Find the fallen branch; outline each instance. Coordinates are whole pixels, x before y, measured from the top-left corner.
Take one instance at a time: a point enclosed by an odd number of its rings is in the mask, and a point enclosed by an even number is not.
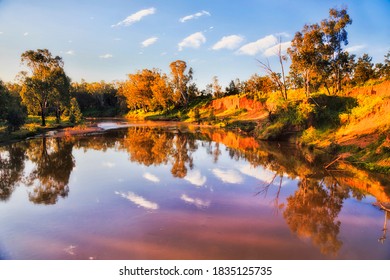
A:
[[[338,157],[334,160],[324,167],[326,169],[342,158],[341,154],[339,157]]]

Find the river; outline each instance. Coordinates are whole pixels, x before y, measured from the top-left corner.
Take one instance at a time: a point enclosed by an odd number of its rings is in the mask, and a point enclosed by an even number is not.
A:
[[[359,170],[340,160],[327,169],[323,167],[333,159],[325,154],[299,150],[289,144],[260,142],[251,137],[224,130],[178,124],[161,124],[104,122],[97,125],[103,130],[90,134],[40,137],[0,147],[0,259],[163,259],[353,259],[390,259],[390,240],[386,240],[388,215],[381,207],[390,201],[390,184],[388,178]]]

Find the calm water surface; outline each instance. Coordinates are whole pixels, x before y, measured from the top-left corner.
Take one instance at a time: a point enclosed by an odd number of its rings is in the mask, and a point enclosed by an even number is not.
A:
[[[258,142],[251,138],[224,131],[176,125],[149,126],[145,124],[121,124],[105,123],[99,125],[105,130],[94,135],[38,138],[0,147],[0,259],[390,259],[390,240],[386,240],[387,214],[377,204],[390,202],[390,187],[387,177],[376,177],[342,163],[332,166],[329,172],[322,167],[332,160],[323,155],[299,151],[284,144]]]

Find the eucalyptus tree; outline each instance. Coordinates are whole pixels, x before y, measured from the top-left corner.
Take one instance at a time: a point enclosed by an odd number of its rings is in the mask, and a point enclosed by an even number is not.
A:
[[[327,70],[326,77],[330,79],[331,84],[333,88],[333,92],[338,94],[342,89],[342,81],[349,68],[345,66],[351,59],[348,54],[342,47],[348,45],[348,34],[346,30],[347,25],[352,24],[352,20],[347,12],[346,8],[339,10],[333,8],[329,10],[329,17],[321,22],[321,28],[324,34],[324,43],[325,49],[324,53],[327,58],[327,67],[323,67],[323,69]]]
[[[367,81],[372,78],[374,78],[375,73],[374,69],[374,65],[372,62],[372,57],[365,53],[360,57],[358,59],[355,66],[353,79],[356,84],[363,84]]]
[[[21,55],[21,61],[29,68],[29,72],[24,72],[23,85],[21,93],[23,103],[27,106],[29,113],[39,113],[41,117],[41,122],[42,126],[46,126],[46,118],[50,105],[54,108],[57,120],[59,123],[61,112],[65,106],[69,105],[70,96],[69,92],[70,86],[70,81],[63,68],[64,64],[61,57],[57,56],[54,57],[47,49],[39,49],[37,50],[28,50]]]
[[[176,60],[170,64],[171,74],[171,81],[173,89],[173,98],[175,103],[183,105],[186,107],[189,101],[188,86],[193,77],[193,71],[190,66],[186,74],[187,65],[185,61],[180,60]]]
[[[303,82],[306,96],[309,96],[315,79],[319,76],[320,70],[324,63],[323,50],[324,52],[323,32],[318,24],[314,24],[310,25],[305,25],[302,31],[296,33],[291,43],[291,46],[288,50],[291,60],[290,74],[294,77],[299,77]]]

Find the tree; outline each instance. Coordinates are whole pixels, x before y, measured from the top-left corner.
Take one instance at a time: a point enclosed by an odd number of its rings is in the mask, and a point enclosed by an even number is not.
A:
[[[239,79],[234,80],[236,81],[232,80],[231,79],[231,83],[230,81],[228,88],[227,86],[225,90],[225,95],[235,95],[240,94],[242,89],[242,85]]]
[[[279,64],[281,68],[281,73],[278,73],[273,70],[270,65],[268,59],[266,63],[259,60],[260,66],[265,72],[272,82],[275,87],[279,90],[281,95],[284,100],[288,100],[288,87],[287,80],[285,74],[284,68],[284,64],[287,60],[287,56],[282,54],[281,45],[281,40],[279,40],[278,49],[277,55],[278,57]]]
[[[171,75],[171,81],[173,89],[174,100],[175,104],[180,104],[186,107],[189,101],[188,86],[189,82],[193,79],[193,71],[190,67],[186,75],[185,70],[186,72],[187,66],[186,61],[178,60],[170,63]]]
[[[299,76],[303,82],[306,96],[309,96],[312,88],[314,79],[319,76],[320,70],[324,63],[323,58],[324,43],[323,40],[323,32],[318,24],[311,25],[305,25],[302,31],[296,33],[292,41],[291,46],[288,50],[292,63],[290,69],[291,76],[295,77],[295,81]]]
[[[35,113],[39,112],[41,116],[42,126],[46,126],[46,119],[47,111],[50,105],[54,106],[58,111],[68,98],[66,97],[69,93],[69,78],[64,74],[62,57],[57,56],[53,57],[51,53],[46,49],[39,49],[35,51],[30,50],[23,53],[20,60],[30,68],[30,77],[27,72],[24,75],[24,82],[21,94],[23,102],[27,107],[30,113]]]
[[[0,79],[0,120],[5,119],[8,112],[10,96],[8,89],[4,86],[3,82]]]
[[[11,132],[19,129],[25,122],[26,118],[26,114],[24,109],[20,103],[20,97],[16,94],[14,92],[10,92],[7,87],[3,84],[0,79],[0,120],[5,120],[7,127],[8,131]]]
[[[378,78],[382,78],[386,80],[389,80],[390,78],[390,51],[388,51],[388,52],[385,56],[384,63],[377,63],[375,66],[375,73]]]
[[[50,99],[50,102],[54,109],[57,123],[60,123],[62,113],[70,106],[70,78],[66,76],[66,75],[62,67],[54,70],[52,76],[53,74],[53,81],[54,85],[53,94]]]
[[[339,10],[333,8],[329,10],[329,17],[321,22],[321,28],[324,35],[324,54],[327,65],[323,65],[326,75],[325,77],[329,79],[333,88],[334,93],[340,92],[342,88],[342,81],[345,74],[345,64],[348,60],[343,50],[343,46],[348,45],[348,34],[346,30],[347,25],[351,24],[352,21],[345,8],[340,10]]]
[[[149,70],[145,69],[134,74],[129,74],[128,79],[119,89],[118,93],[126,98],[128,108],[132,110],[143,109],[146,111],[152,111],[158,109],[166,109],[172,102],[172,90],[169,84],[168,78],[165,74],[161,74],[158,69]]]
[[[273,87],[273,83],[269,76],[260,76],[256,74],[253,74],[244,84],[244,92],[250,97],[254,99],[259,99],[267,97],[268,93],[272,91]]]
[[[82,118],[82,114],[81,112],[77,101],[76,98],[72,98],[70,102],[69,117],[69,121],[74,124],[81,122]]]
[[[354,75],[353,79],[356,84],[363,84],[370,79],[373,78],[375,73],[373,68],[372,57],[365,53],[362,57],[359,57],[355,67]]]
[[[222,88],[219,84],[218,77],[216,76],[214,76],[212,80],[212,84],[213,94],[215,98],[219,98],[223,97],[224,93],[222,92]]]

